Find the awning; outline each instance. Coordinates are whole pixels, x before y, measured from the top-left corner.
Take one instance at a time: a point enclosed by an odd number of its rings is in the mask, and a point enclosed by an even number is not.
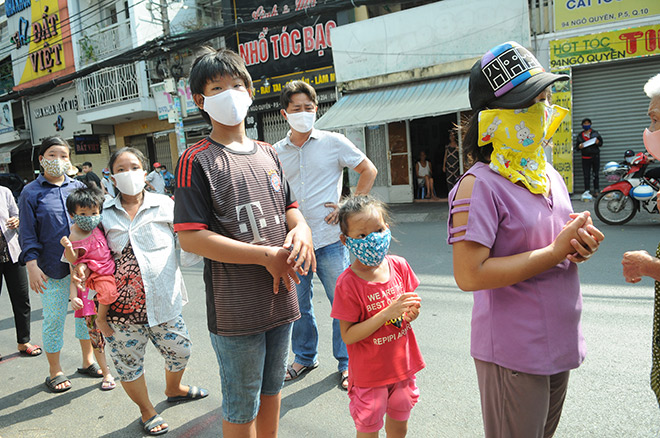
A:
[[[455,76],[424,82],[420,82],[369,91],[347,94],[336,103],[316,122],[315,127],[321,129],[334,129],[384,124],[390,122],[434,116],[470,109],[468,94],[468,75]]]
[[[10,142],[0,145],[0,154],[10,152],[22,145],[29,143],[29,141],[27,140],[17,140],[19,141]]]

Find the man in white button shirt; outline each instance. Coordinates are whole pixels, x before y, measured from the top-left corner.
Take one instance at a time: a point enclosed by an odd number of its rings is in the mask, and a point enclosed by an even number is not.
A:
[[[302,81],[292,81],[283,88],[281,96],[281,113],[288,122],[291,128],[286,137],[274,145],[281,161],[285,175],[299,203],[299,208],[311,229],[317,263],[317,273],[323,285],[329,301],[333,302],[335,285],[338,277],[349,265],[348,251],[339,240],[340,231],[337,218],[338,204],[341,195],[343,171],[344,167],[352,168],[360,174],[355,194],[368,194],[373,185],[377,170],[371,161],[351,142],[341,134],[313,129],[317,108],[317,96],[313,87]],[[288,366],[285,380],[291,380],[318,366],[318,331],[312,304],[313,289],[312,285],[313,273],[300,277],[301,283],[296,286],[301,314],[301,318],[294,323],[292,335],[292,349],[295,355],[294,363]],[[333,355],[337,359],[342,389],[347,389],[348,365],[348,353],[341,337],[338,320],[333,320]]]

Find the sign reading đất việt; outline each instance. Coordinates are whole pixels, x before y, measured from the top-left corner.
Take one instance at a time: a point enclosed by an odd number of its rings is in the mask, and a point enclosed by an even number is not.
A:
[[[660,14],[660,1],[654,0],[555,0],[554,4],[555,20],[555,30],[557,31],[606,23],[642,18]]]
[[[550,41],[550,66],[553,71],[579,65],[588,64],[660,54],[660,24],[599,33],[558,40]]]

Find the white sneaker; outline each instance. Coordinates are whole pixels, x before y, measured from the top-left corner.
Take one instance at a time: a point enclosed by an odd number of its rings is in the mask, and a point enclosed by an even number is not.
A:
[[[593,196],[591,195],[590,191],[586,190],[581,196],[581,200],[585,202],[591,201],[593,200]]]

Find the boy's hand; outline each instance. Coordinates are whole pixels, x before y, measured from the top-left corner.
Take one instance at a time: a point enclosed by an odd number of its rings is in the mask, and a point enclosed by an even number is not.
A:
[[[288,261],[292,253],[283,248],[275,247],[265,247],[266,253],[266,261],[264,265],[273,278],[273,291],[276,295],[279,291],[280,279],[284,282],[287,290],[291,291],[293,287],[293,281],[297,284],[301,282],[300,281],[293,266]]]
[[[83,308],[83,302],[81,298],[76,297],[71,300],[71,306],[73,310],[79,310]]]
[[[76,285],[77,288],[83,290],[85,287],[85,283],[90,271],[85,263],[80,263],[74,267],[71,275],[72,279],[72,283]]]
[[[60,241],[61,245],[66,248],[72,247],[72,244],[70,240],[65,236],[63,236]]]
[[[421,299],[416,293],[412,292],[408,292],[401,295],[395,300],[390,303],[385,310],[387,313],[387,319],[389,320],[398,318],[403,315],[409,311],[413,308],[418,308],[421,304]]]
[[[311,230],[306,223],[300,223],[289,232],[282,247],[291,249],[286,262],[292,265],[293,270],[305,276],[311,267],[312,272],[316,272],[316,263],[315,254],[313,246]]]

